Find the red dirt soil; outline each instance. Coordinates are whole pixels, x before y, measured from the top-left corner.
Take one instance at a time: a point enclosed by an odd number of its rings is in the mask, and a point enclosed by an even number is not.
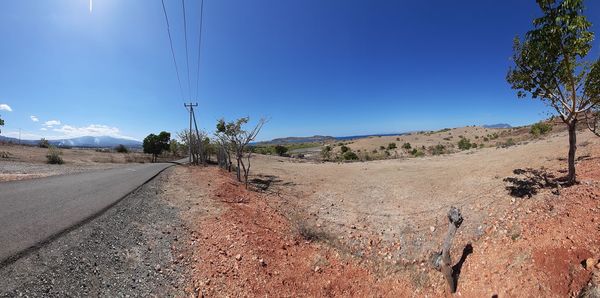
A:
[[[227,173],[213,167],[176,170],[175,175],[191,175],[190,180],[207,190],[203,196],[189,189],[192,198],[211,202],[219,206],[219,211],[207,214],[191,210],[189,226],[192,235],[190,248],[179,249],[188,263],[192,266],[193,278],[188,291],[195,296],[295,296],[393,297],[422,296],[452,296],[441,274],[426,264],[416,264],[403,270],[382,274],[377,265],[348,254],[325,243],[306,241],[277,206],[275,196],[247,190]],[[578,163],[579,185],[563,189],[556,195],[550,190],[544,190],[530,199],[516,199],[506,213],[495,215],[487,224],[485,234],[475,239],[465,239],[459,235],[455,241],[452,253],[454,262],[458,262],[466,243],[472,244],[473,252],[466,257],[459,278],[457,295],[468,297],[523,297],[555,297],[576,296],[590,279],[593,269],[586,269],[582,264],[588,258],[600,258],[600,158],[589,158]]]

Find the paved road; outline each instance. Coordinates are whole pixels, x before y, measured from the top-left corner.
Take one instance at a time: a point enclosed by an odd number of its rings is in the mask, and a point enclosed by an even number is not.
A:
[[[174,164],[168,163],[158,163],[156,164],[137,164],[106,170],[28,180],[0,183],[0,263],[46,240],[108,208],[132,191],[155,176],[163,170]]]

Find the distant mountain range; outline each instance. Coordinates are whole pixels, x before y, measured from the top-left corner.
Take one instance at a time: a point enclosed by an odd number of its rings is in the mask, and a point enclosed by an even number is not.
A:
[[[485,128],[511,128],[513,127],[509,124],[503,123],[498,123],[500,124],[484,125],[482,126]]]
[[[312,143],[323,142],[335,140],[337,139],[331,136],[326,136],[314,135],[316,136],[304,137],[295,137],[277,138],[270,141],[257,142],[256,144],[263,145],[272,145],[283,144],[304,143]]]
[[[121,144],[127,147],[134,148],[138,148],[142,147],[142,142],[128,139],[111,137],[109,136],[100,136],[96,137],[92,136],[85,136],[76,138],[53,140],[49,140],[49,144],[60,147],[73,147],[96,148],[111,148]],[[9,142],[18,144],[19,140],[15,138],[0,136],[0,142]],[[26,145],[38,145],[40,140],[21,140],[20,143]]]

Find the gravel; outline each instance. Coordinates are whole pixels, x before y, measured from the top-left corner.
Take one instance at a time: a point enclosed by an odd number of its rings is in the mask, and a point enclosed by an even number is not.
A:
[[[33,297],[78,297],[91,296],[114,297],[145,296],[185,296],[184,287],[188,274],[184,266],[179,266],[173,250],[178,244],[177,238],[183,239],[185,234],[182,221],[179,217],[179,210],[160,199],[161,185],[166,182],[164,173],[128,196],[112,208],[96,218],[57,238],[51,242],[0,268],[0,297],[28,296]]]

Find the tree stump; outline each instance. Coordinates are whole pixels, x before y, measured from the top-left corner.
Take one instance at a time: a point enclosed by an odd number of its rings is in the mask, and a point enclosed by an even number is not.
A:
[[[457,285],[455,275],[452,266],[452,261],[450,255],[452,244],[456,232],[464,220],[459,209],[452,206],[447,215],[448,216],[449,224],[448,231],[441,252],[438,252],[433,255],[431,260],[434,268],[442,273],[447,281],[452,293],[456,292]]]

